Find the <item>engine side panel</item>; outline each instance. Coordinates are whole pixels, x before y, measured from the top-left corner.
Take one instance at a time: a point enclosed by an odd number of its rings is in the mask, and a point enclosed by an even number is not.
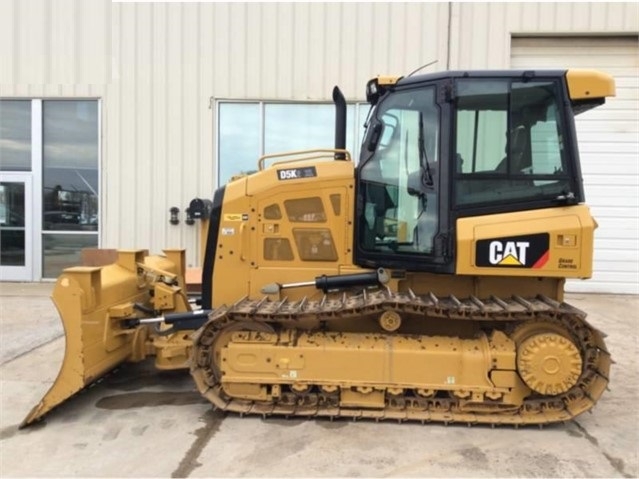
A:
[[[571,278],[589,278],[592,273],[594,230],[597,226],[586,205],[564,207],[457,219],[457,251],[456,274],[468,275],[548,277]]]
[[[353,270],[352,255],[353,233],[352,228],[354,175],[351,161],[307,161],[277,164],[226,185],[216,244],[206,246],[215,250],[212,291],[212,307],[231,304],[245,296],[262,297],[262,287],[274,283],[290,283],[310,281],[323,274],[334,275]],[[287,291],[287,296],[319,295],[317,288],[308,287]]]

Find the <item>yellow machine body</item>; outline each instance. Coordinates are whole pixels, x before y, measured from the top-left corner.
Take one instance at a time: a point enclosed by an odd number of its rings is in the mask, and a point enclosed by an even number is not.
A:
[[[301,281],[323,274],[338,274],[356,269],[352,260],[352,224],[354,197],[353,163],[349,161],[323,161],[314,163],[322,188],[309,189],[308,180],[277,181],[275,173],[277,165],[226,185],[225,201],[222,209],[213,280],[213,295],[221,303],[231,303],[244,296],[259,297],[263,286],[268,283],[285,283]],[[221,278],[227,278],[232,270],[234,276],[247,279],[230,283]],[[293,292],[297,294],[311,293],[309,288]],[[301,160],[297,165],[308,165],[311,160]]]
[[[65,328],[66,348],[62,368],[52,388],[22,422],[25,427],[121,363],[154,357],[158,369],[189,369],[200,392],[220,409],[245,413],[525,425],[564,421],[592,408],[606,388],[611,360],[601,333],[586,322],[584,313],[563,302],[564,279],[591,277],[596,223],[586,205],[561,195],[560,204],[498,212],[450,213],[452,235],[436,245],[450,261],[449,270],[436,265],[430,269],[419,262],[389,252],[379,264],[357,259],[363,207],[361,171],[338,144],[335,149],[287,153],[260,158],[257,173],[235,177],[214,197],[212,213],[201,221],[204,264],[202,283],[203,311],[192,307],[186,292],[184,251],[166,250],[164,256],[149,256],[146,251],[120,251],[117,262],[109,266],[69,268],[58,279],[52,296]],[[566,72],[564,88],[574,108],[586,109],[614,93],[614,81],[599,72]],[[373,106],[407,85],[400,78],[380,77],[366,85]],[[416,234],[408,223],[383,217],[382,234],[393,234],[398,248]],[[424,205],[432,186],[421,177]],[[570,160],[579,163],[576,150]]]

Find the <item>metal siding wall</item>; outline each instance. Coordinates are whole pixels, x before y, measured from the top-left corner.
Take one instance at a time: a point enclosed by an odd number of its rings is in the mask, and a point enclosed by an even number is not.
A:
[[[111,31],[111,2],[107,0],[93,0],[89,2],[77,0],[2,0],[0,6],[0,95],[5,96],[21,96],[28,97],[41,96],[88,95],[89,85],[105,85],[110,81]]]
[[[212,25],[215,68],[211,93],[217,98],[252,98],[290,100],[328,100],[334,84],[339,83],[347,98],[362,98],[365,82],[376,74],[405,74],[430,61],[439,59],[438,69],[443,69],[446,57],[446,21],[440,21],[447,13],[446,4],[382,3],[367,4],[313,3],[264,3],[248,4],[236,3],[232,4],[201,4],[199,21]]]

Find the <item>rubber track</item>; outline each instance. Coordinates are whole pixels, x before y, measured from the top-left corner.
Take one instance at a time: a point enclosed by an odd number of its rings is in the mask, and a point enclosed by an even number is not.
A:
[[[309,301],[305,298],[297,302],[242,299],[233,305],[220,307],[212,313],[206,325],[198,331],[194,339],[195,348],[191,371],[199,390],[216,408],[241,414],[277,415],[306,417],[341,417],[384,420],[479,424],[540,425],[566,421],[592,408],[607,387],[611,358],[603,339],[603,334],[587,323],[584,312],[566,303],[560,303],[543,296],[532,298],[519,297],[479,299],[475,297],[460,299],[453,296],[438,297],[433,294],[417,295],[411,291],[398,293],[385,288],[372,293],[365,291],[352,295],[344,294],[340,299],[329,299],[326,295],[320,300]],[[475,321],[502,321],[507,322],[550,321],[560,325],[570,332],[582,352],[583,372],[576,385],[564,394],[550,397],[535,396],[525,400],[517,411],[493,409],[485,412],[469,412],[462,410],[456,398],[433,398],[415,408],[408,399],[405,407],[391,407],[387,405],[384,409],[344,408],[319,404],[309,405],[298,405],[240,400],[226,397],[215,377],[210,346],[219,332],[236,322],[275,324],[285,321],[290,322],[312,319],[326,322],[377,314],[388,309],[429,320],[436,318]]]

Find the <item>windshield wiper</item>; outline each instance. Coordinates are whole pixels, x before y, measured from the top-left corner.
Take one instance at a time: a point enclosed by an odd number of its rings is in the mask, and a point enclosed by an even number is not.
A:
[[[423,116],[422,112],[419,112],[419,123],[418,144],[419,158],[420,162],[420,166],[425,166],[426,174],[426,186],[433,186],[434,183],[427,156],[425,145],[423,127]]]

